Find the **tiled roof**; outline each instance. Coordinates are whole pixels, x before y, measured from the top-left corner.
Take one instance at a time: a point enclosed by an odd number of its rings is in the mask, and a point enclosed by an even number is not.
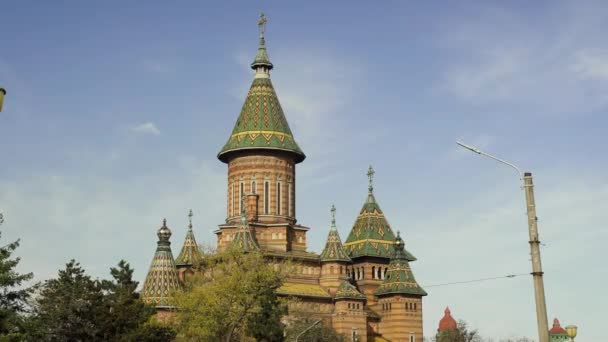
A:
[[[316,284],[307,284],[293,283],[285,282],[278,290],[277,288],[277,293],[282,295],[299,296],[307,297],[328,298],[332,298],[320,285]]]
[[[297,163],[305,160],[305,155],[295,141],[271,81],[269,77],[258,77],[254,79],[231,135],[227,142],[218,154],[218,158],[223,162],[227,162],[231,153],[242,150],[254,149],[259,150],[282,150],[293,154]],[[273,68],[266,51],[264,36],[261,35],[259,48],[252,68],[263,66],[269,69]]]
[[[176,268],[170,246],[170,241],[171,231],[166,225],[166,220],[163,220],[163,224],[157,234],[159,239],[157,244],[157,248],[152,261],[147,275],[143,285],[142,294],[143,301],[149,304],[154,304],[158,307],[170,307],[168,300],[171,291],[179,289],[180,285]]]
[[[350,299],[365,300],[366,296],[360,293],[355,286],[351,284],[348,280],[344,280],[338,288],[336,292],[335,299]]]
[[[438,330],[440,333],[441,331],[456,330],[457,328],[457,323],[455,319],[451,316],[451,312],[448,306],[445,310],[444,313],[444,317],[440,320]]]
[[[427,294],[416,281],[412,271],[411,270],[404,247],[403,241],[398,234],[394,245],[394,254],[390,262],[384,281],[373,293],[377,296],[395,294],[405,294],[421,296],[426,296]]]
[[[338,232],[335,223],[335,208],[332,204],[332,223],[328,235],[325,246],[323,250],[320,255],[321,261],[336,261],[351,262],[351,260],[343,246]]]
[[[175,261],[176,265],[196,265],[202,261],[202,255],[193,233],[192,226],[192,222],[190,221],[188,229],[184,243],[180,252],[178,256]],[[190,211],[189,216],[192,217],[192,211]]]

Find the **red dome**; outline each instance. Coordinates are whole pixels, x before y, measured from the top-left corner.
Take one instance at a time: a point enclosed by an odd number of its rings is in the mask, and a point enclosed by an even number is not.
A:
[[[567,334],[566,330],[560,326],[559,320],[556,317],[553,322],[553,327],[549,330],[549,334]]]
[[[444,317],[440,320],[439,325],[438,331],[456,330],[457,328],[457,323],[453,317],[452,318],[451,313],[448,306],[446,308],[444,313]]]

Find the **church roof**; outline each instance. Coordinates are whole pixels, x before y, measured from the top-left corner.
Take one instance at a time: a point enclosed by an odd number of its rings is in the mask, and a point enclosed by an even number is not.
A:
[[[335,220],[335,206],[332,205],[332,221],[330,231],[329,231],[325,246],[323,250],[320,255],[321,261],[333,261],[352,262],[348,255],[342,244],[339,234],[336,227]]]
[[[196,265],[202,261],[202,255],[200,251],[199,247],[195,239],[194,234],[192,228],[192,219],[193,214],[191,209],[188,216],[190,220],[185,240],[181,250],[178,256],[175,261],[176,265]]]
[[[561,326],[558,319],[556,317],[553,321],[553,326],[549,331],[549,335],[567,335],[567,331],[563,328]]]
[[[152,261],[142,289],[142,298],[145,303],[154,304],[157,308],[162,307],[171,307],[171,305],[167,302],[171,291],[179,289],[180,285],[176,268],[170,246],[170,241],[171,231],[166,224],[166,219],[164,219],[162,227],[158,230],[157,235],[159,239],[157,243],[157,248]]]
[[[457,329],[457,323],[455,319],[451,316],[451,312],[448,306],[445,310],[444,313],[444,317],[439,321],[439,325],[438,330],[440,333],[442,331],[455,330]]]
[[[409,264],[403,241],[397,233],[394,245],[394,253],[389,265],[384,281],[373,293],[377,296],[395,294],[404,294],[420,296],[426,296],[427,294],[416,281]]]
[[[330,299],[331,297],[320,285],[316,284],[309,284],[293,283],[285,282],[281,287],[277,289],[277,293],[281,295],[309,297]]]
[[[366,296],[362,294],[358,291],[356,287],[347,280],[344,280],[338,288],[335,295],[335,299],[352,299],[365,300]]]
[[[232,246],[236,246],[246,252],[249,251],[256,251],[260,250],[259,246],[254,237],[248,224],[246,219],[245,202],[245,196],[243,196],[241,207],[241,221],[238,227],[232,242]]]
[[[228,140],[219,153],[217,158],[226,163],[232,153],[244,150],[279,150],[293,154],[297,164],[305,159],[305,155],[295,141],[276,93],[273,87],[268,70],[272,69],[272,65],[269,61],[265,45],[263,26],[266,21],[263,16],[260,20],[261,25],[260,44],[252,68],[256,69],[256,74],[236,123]]]
[[[367,173],[369,178],[368,196],[356,220],[344,245],[350,257],[353,258],[367,256],[390,258],[393,253],[393,245],[395,241],[395,236],[373,193],[373,176],[375,172],[370,165]],[[414,261],[417,259],[405,250],[405,256],[408,261]]]

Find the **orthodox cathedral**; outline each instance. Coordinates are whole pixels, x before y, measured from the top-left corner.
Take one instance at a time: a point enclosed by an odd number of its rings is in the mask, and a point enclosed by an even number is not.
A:
[[[307,233],[311,228],[301,225],[296,218],[296,166],[307,158],[295,140],[271,81],[270,74],[273,66],[268,56],[264,38],[266,18],[262,15],[258,24],[260,29],[259,46],[251,67],[256,73],[231,135],[216,157],[227,165],[226,220],[215,230],[218,251],[234,245],[246,251],[260,251],[274,260],[293,260],[297,265],[296,272],[290,275],[278,292],[282,296],[300,298],[295,305],[298,310],[308,311],[323,319],[326,324],[353,341],[423,342],[422,297],[428,295],[415,280],[410,264],[417,259],[405,248],[404,240],[390,226],[374,194],[373,183],[374,172],[370,165],[368,172],[369,184],[363,205],[344,244],[338,233],[335,223],[335,207],[331,208],[332,217],[325,246],[321,253],[307,251]],[[160,315],[171,309],[167,302],[170,291],[181,287],[186,278],[195,272],[194,267],[202,257],[193,232],[191,220],[181,251],[174,260],[170,245],[171,232],[164,219],[158,234],[158,246],[143,286],[142,295],[144,301],[155,304]]]

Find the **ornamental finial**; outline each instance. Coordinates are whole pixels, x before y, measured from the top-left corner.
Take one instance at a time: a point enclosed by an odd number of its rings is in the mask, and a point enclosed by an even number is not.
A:
[[[261,12],[260,15],[259,22],[258,20],[258,25],[260,33],[260,38],[263,38],[264,36],[265,31],[265,27],[267,20],[263,12]]]
[[[189,226],[188,226],[190,230],[191,230],[193,226],[192,225],[192,221],[193,213],[192,209],[189,209],[188,218],[189,216]]]
[[[246,222],[246,211],[245,207],[246,201],[246,197],[243,193],[241,200],[241,223],[245,224]]]
[[[330,212],[331,211],[332,220],[331,221],[331,229],[336,229],[336,209],[334,205],[332,204],[331,208]]]
[[[368,169],[367,175],[369,180],[368,190],[370,193],[373,192],[373,179],[375,172],[372,167],[371,164]]]

